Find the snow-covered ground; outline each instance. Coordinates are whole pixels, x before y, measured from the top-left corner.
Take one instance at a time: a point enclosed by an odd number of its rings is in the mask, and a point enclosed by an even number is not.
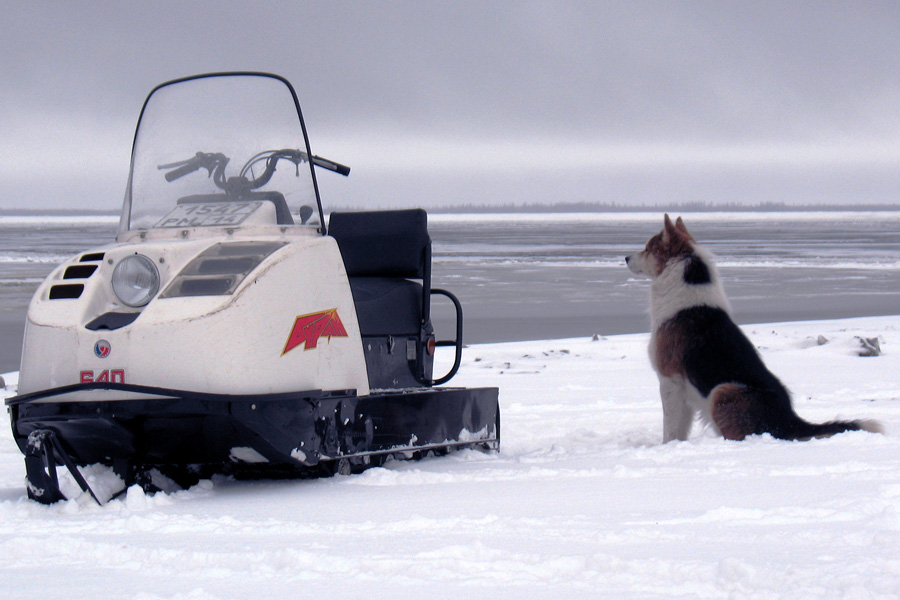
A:
[[[647,334],[471,346],[454,385],[500,387],[503,449],[497,455],[470,451],[414,463],[397,462],[353,476],[309,481],[247,482],[216,480],[176,494],[148,496],[137,488],[100,508],[85,496],[47,507],[24,498],[24,464],[6,426],[0,434],[0,595],[4,598],[366,598],[736,598],[900,598],[900,409],[900,316],[751,326],[744,328],[771,367],[794,392],[797,411],[808,420],[866,417],[882,420],[888,434],[849,433],[809,442],[784,442],[765,436],[729,443],[698,427],[688,442],[661,445],[661,411],[655,378],[646,356]],[[880,337],[882,357],[860,357],[858,337]]]

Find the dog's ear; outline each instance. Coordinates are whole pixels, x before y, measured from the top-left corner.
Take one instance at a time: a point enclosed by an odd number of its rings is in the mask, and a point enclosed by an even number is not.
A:
[[[690,239],[694,239],[687,229],[680,215],[676,220],[675,225],[675,229],[679,230],[682,233]]]
[[[663,231],[664,239],[668,240],[676,235],[677,231],[676,226],[672,222],[667,212],[664,215],[664,227]]]

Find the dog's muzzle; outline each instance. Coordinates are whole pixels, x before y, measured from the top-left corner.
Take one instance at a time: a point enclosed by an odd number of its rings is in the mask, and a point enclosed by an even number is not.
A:
[[[640,262],[632,259],[635,259],[635,255],[629,255],[625,257],[626,266],[634,273],[637,274],[641,274],[641,267],[636,263]]]

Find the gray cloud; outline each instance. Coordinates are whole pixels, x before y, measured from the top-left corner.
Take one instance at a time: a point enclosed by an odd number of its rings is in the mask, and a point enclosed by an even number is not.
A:
[[[244,69],[278,72],[294,82],[303,105],[315,151],[352,165],[351,179],[322,183],[338,204],[358,198],[401,203],[602,201],[655,202],[673,200],[894,202],[900,149],[900,5],[888,2],[347,2],[247,4],[242,2],[35,3],[7,5],[0,44],[3,91],[0,105],[0,205],[116,205],[123,193],[133,126],[145,94],[159,82],[197,72]]]

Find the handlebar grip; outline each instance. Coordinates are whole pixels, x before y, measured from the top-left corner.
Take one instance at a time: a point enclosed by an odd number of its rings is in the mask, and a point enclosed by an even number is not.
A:
[[[334,161],[317,156],[313,156],[312,161],[314,165],[318,166],[337,173],[344,176],[348,176],[350,172],[350,167],[334,162]]]
[[[201,166],[200,162],[195,159],[176,169],[165,174],[166,181],[171,182],[194,171],[198,170]]]

